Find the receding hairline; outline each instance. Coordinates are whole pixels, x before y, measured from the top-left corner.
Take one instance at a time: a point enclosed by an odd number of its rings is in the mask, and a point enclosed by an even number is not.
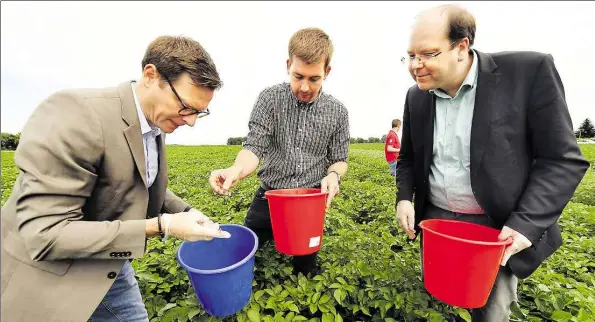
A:
[[[454,3],[452,4],[444,4],[425,9],[418,13],[414,18],[412,29],[414,29],[421,23],[425,25],[428,23],[442,24],[446,37],[450,37],[452,22],[459,19],[458,17],[469,16],[474,20],[474,16],[465,8],[458,4]]]
[[[417,19],[423,17],[427,15],[436,14],[441,17],[445,15],[447,19],[449,17],[453,14],[459,13],[468,12],[468,10],[461,6],[457,4],[445,4],[425,9],[418,13],[415,17]]]

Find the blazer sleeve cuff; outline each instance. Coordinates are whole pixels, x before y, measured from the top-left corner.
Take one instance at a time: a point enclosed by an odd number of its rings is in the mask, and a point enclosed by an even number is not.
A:
[[[403,200],[413,201],[413,193],[410,191],[404,189],[400,189],[402,190],[397,191],[395,204],[395,208],[396,208],[397,203]]]
[[[117,234],[111,243],[111,247],[92,256],[92,258],[113,259],[129,259],[143,257],[146,249],[146,220],[128,220],[126,221],[121,221]]]
[[[547,229],[542,229],[534,225],[528,223],[514,214],[513,213],[504,225],[516,231],[524,236],[531,241],[533,247],[539,243],[543,235]]]

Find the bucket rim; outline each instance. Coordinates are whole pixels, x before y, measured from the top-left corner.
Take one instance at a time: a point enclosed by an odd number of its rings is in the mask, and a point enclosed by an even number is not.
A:
[[[272,189],[264,192],[265,197],[271,196],[278,197],[289,197],[294,198],[305,197],[309,197],[320,196],[325,195],[325,196],[329,194],[328,192],[322,192],[320,188],[286,188],[282,189]],[[284,191],[288,191],[291,190],[316,190],[320,192],[307,193],[303,194],[287,194],[277,193],[275,192]]]
[[[234,264],[229,266],[217,269],[208,270],[198,269],[188,266],[183,260],[180,255],[181,250],[185,244],[191,243],[187,241],[183,241],[176,253],[176,257],[183,268],[190,272],[205,275],[220,274],[234,269],[244,264],[254,256],[257,250],[258,246],[258,237],[252,230],[245,226],[236,224],[222,224],[218,226],[221,228],[230,227],[238,227],[242,229],[247,230],[254,237],[255,243],[250,253],[241,260]]]
[[[426,223],[439,221],[442,222],[451,222],[459,224],[479,226],[495,229],[495,228],[474,223],[467,222],[455,220],[445,219],[428,219],[420,222],[419,225],[422,229],[452,240],[458,241],[470,244],[489,246],[506,246],[512,244],[513,240],[511,238],[501,241],[492,242],[471,240],[453,236],[448,235],[441,233],[429,228],[424,224]]]

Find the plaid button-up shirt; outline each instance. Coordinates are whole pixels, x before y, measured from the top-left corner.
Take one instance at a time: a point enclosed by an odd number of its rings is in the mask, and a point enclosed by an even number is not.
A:
[[[249,126],[249,133],[243,148],[252,152],[264,162],[258,174],[264,185],[274,189],[309,187],[317,186],[326,175],[327,169],[331,164],[341,161],[347,161],[349,145],[349,127],[348,112],[344,105],[332,96],[321,91],[318,97],[310,103],[301,103],[292,92],[289,83],[283,83],[267,88],[261,92],[255,104],[250,117]]]

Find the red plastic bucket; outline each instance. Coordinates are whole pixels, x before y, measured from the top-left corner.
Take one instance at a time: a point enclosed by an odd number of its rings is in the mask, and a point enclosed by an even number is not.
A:
[[[505,248],[512,243],[511,239],[503,241],[498,241],[499,230],[482,225],[452,220],[431,219],[422,221],[420,225],[423,231],[423,263],[424,285],[427,291],[437,299],[447,304],[463,308],[480,308],[486,304],[498,273]]]
[[[291,255],[304,255],[311,254],[319,250],[322,244],[322,237],[324,226],[326,207],[326,198],[329,193],[322,193],[320,189],[300,188],[298,189],[286,189],[270,190],[265,192],[265,197],[268,200],[274,241],[278,251],[284,254]]]

